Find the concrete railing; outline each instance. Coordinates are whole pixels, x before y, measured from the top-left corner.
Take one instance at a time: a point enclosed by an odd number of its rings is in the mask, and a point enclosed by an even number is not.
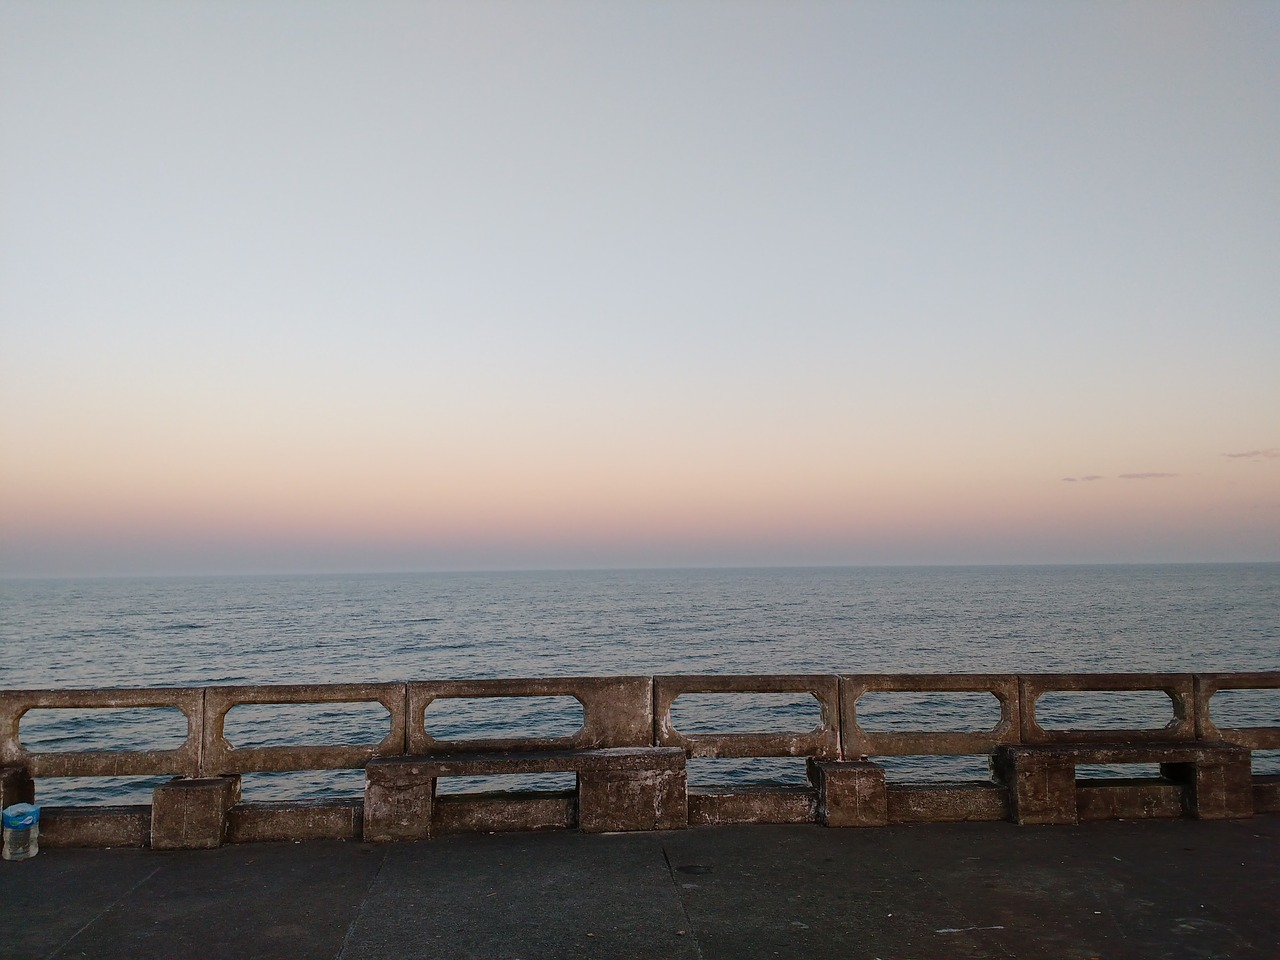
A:
[[[531,829],[627,821],[626,806],[660,794],[662,810],[636,814],[636,823],[817,822],[835,825],[1055,817],[1037,822],[1149,816],[1231,816],[1280,811],[1280,776],[1250,776],[1250,751],[1280,749],[1280,716],[1252,726],[1232,726],[1211,717],[1212,699],[1223,691],[1280,690],[1280,672],[1219,674],[875,674],[600,677],[149,689],[0,691],[0,804],[35,799],[40,778],[147,775],[174,777],[156,789],[150,807],[45,807],[41,839],[49,845],[213,846],[225,841],[365,837],[370,818],[387,825],[386,836],[422,836],[458,830]],[[172,749],[27,749],[19,735],[28,711],[104,709],[178,709],[187,721],[186,737]],[[384,736],[365,744],[328,743],[276,746],[235,746],[226,735],[227,714],[239,705],[378,704],[388,713]],[[427,712],[447,716],[451,699],[570,697],[582,705],[582,727],[564,735],[450,739],[434,734]],[[792,694],[816,700],[819,721],[809,730],[687,732],[671,716],[678,697],[708,694],[723,697]],[[1138,691],[1161,691],[1171,700],[1171,717],[1164,727],[1069,729],[1042,726],[1036,710],[1043,697],[1061,692],[1105,696]],[[239,775],[263,772],[359,769],[378,770],[377,809],[360,800],[241,803]],[[868,694],[951,695],[988,694],[995,699],[989,729],[934,729],[921,707],[921,729],[876,729],[860,706]],[[672,768],[673,747],[689,758],[807,757],[808,785],[687,788],[683,762]],[[592,780],[590,812],[584,794],[552,791],[435,795],[435,777],[467,775],[469,769],[484,775],[562,770]],[[965,783],[899,783],[888,781],[876,757],[988,755],[994,776]],[[1161,764],[1161,778],[1075,781],[1076,763]],[[1056,784],[1053,797],[1027,794],[1035,778]],[[662,776],[657,794],[644,778]],[[1048,781],[1037,764],[1051,764]]]

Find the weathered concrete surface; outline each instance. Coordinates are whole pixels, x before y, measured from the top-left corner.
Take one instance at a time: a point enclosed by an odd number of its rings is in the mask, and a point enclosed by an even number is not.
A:
[[[583,832],[678,829],[688,824],[684,751],[673,747],[613,747],[582,750],[437,755],[374,759],[367,767],[363,825],[363,838],[375,842],[426,839],[432,835],[437,777],[565,772],[577,773],[577,824]],[[506,819],[497,807],[490,809],[501,818],[494,823],[497,829],[517,829],[524,825],[522,816],[530,811],[527,805],[512,805],[508,813],[517,819]]]
[[[851,827],[882,826],[888,823],[888,806],[885,770],[877,764],[866,761],[830,762],[810,760],[808,764],[810,780],[816,784],[819,794],[818,821],[830,827]]]
[[[1247,748],[1221,743],[1198,742],[1182,744],[1165,743],[1065,744],[1044,746],[998,747],[993,762],[994,775],[1009,787],[1011,818],[1020,824],[1075,824],[1080,810],[1075,772],[1076,764],[1158,763],[1166,781],[1185,785],[1182,807],[1192,816],[1202,819],[1235,819],[1254,815],[1253,782],[1250,771],[1250,754]],[[1140,786],[1111,784],[1119,802],[1118,813],[1123,816],[1139,816],[1146,803],[1159,801]],[[1106,808],[1091,803],[1090,815],[1102,814]]]
[[[95,689],[85,690],[0,690],[0,765],[21,767],[34,777],[73,776],[175,775],[196,777],[199,773],[205,690],[197,687],[180,688]],[[188,731],[182,746],[177,749],[57,751],[29,751],[20,740],[20,720],[30,710],[40,708],[126,708],[130,707],[171,707],[180,710],[187,717]]]
[[[1212,701],[1214,694],[1224,690],[1267,689],[1280,689],[1280,671],[1262,673],[1248,673],[1196,674],[1194,680],[1196,703],[1196,739],[1211,740],[1220,740],[1248,746],[1254,749],[1280,749],[1280,726],[1240,728],[1227,725],[1220,727],[1212,720]]]
[[[1274,960],[1280,950],[1280,817],[1260,816],[1249,820],[1107,822],[1068,827],[1017,827],[1009,823],[891,826],[873,830],[837,830],[814,826],[733,826],[647,834],[587,835],[574,832],[451,836],[397,845],[330,842],[240,845],[205,851],[49,850],[30,861],[0,864],[0,956],[20,960],[246,957],[264,958],[549,960],[553,958],[666,958],[820,960],[839,958],[1050,958]]]
[[[406,683],[368,683],[364,684],[338,684],[213,686],[204,689],[204,722],[200,764],[202,777],[265,771],[360,768],[372,758],[404,754],[406,741]],[[226,716],[235,706],[251,704],[318,704],[322,703],[380,703],[388,712],[388,730],[379,743],[362,745],[330,744],[253,747],[234,747],[225,737]]]
[[[1008,789],[996,783],[977,782],[954,784],[890,784],[887,789],[888,823],[960,822],[1005,820],[1008,816]]]
[[[754,823],[761,824],[797,824],[818,822],[818,792],[814,789],[799,787],[709,787],[692,787],[688,793],[689,826],[701,826]]]
[[[663,851],[664,834],[589,835],[558,833],[533,835],[461,836],[387,848],[388,856],[340,956],[345,960],[381,960],[385,958],[504,958],[527,960],[591,957],[634,960],[693,958],[699,956]]]
[[[824,759],[838,759],[840,755],[840,732],[839,677],[835,675],[682,675],[653,677],[654,743],[661,745],[683,747],[691,757],[807,756]],[[675,728],[671,715],[672,705],[680,695],[700,693],[807,693],[814,697],[820,708],[820,725],[809,732],[686,734]]]
[[[89,806],[48,807],[42,810],[40,841],[41,848],[51,847],[145,847],[150,845],[152,832],[152,805],[131,805],[108,808]]]
[[[382,860],[368,844],[323,843],[254,844],[199,851],[53,850],[21,863],[2,863],[0,871],[0,895],[7,906],[0,914],[0,955],[9,960],[32,958],[156,958],[295,958],[309,960],[335,957]]]
[[[652,680],[644,676],[618,676],[611,677],[538,678],[412,682],[407,685],[409,720],[407,750],[409,754],[605,748],[648,745],[652,739],[653,717]],[[435,739],[425,725],[425,712],[432,702],[443,699],[486,697],[528,697],[569,696],[578,700],[583,710],[583,726],[573,734],[561,737],[513,737],[453,740]]]
[[[1020,676],[1021,738],[1022,744],[1077,743],[1082,741],[1135,743],[1142,742],[1177,742],[1195,739],[1197,726],[1194,691],[1195,677],[1191,674],[1029,674]],[[1148,728],[1072,730],[1046,729],[1039,724],[1036,711],[1039,698],[1049,692],[1063,691],[1086,692],[1156,690],[1162,691],[1171,699],[1172,717],[1165,727],[1154,729]]]
[[[151,809],[151,847],[156,850],[209,849],[218,847],[225,841],[227,830],[227,815],[240,799],[241,785],[239,775],[209,778],[176,778],[155,789]]]
[[[989,753],[1000,745],[1018,742],[1021,726],[1019,676],[1010,674],[930,674],[898,675],[844,675],[840,677],[842,755],[851,761],[862,757],[922,754],[927,755]],[[998,720],[988,732],[930,731],[868,731],[858,722],[857,703],[862,696],[872,692],[945,693],[951,692],[990,693],[999,706]],[[927,716],[923,710],[921,720],[926,722]]]

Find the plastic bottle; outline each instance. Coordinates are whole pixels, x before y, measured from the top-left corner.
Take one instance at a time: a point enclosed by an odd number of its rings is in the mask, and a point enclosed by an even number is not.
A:
[[[38,849],[39,824],[41,807],[28,803],[18,803],[5,808],[2,813],[3,827],[3,842],[2,855],[4,860],[21,860],[36,856]]]

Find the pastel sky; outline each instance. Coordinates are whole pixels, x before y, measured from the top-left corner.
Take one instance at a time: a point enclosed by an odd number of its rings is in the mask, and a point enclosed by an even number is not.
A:
[[[0,573],[4,576],[631,566],[1280,560],[1280,3],[1265,2],[507,2],[7,2],[0,4]]]

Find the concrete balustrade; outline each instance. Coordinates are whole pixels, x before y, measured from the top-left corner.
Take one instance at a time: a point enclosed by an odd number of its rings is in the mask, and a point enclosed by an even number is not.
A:
[[[1020,704],[1019,678],[1013,674],[930,674],[926,675],[846,675],[841,677],[840,724],[843,755],[853,756],[956,755],[990,753],[1000,745],[1020,742],[1022,724]],[[988,693],[997,701],[1000,713],[991,730],[986,732],[924,731],[869,732],[858,722],[857,703],[866,693]]]
[[[1280,689],[1280,672],[1266,673],[1234,674],[1226,673],[1196,674],[1194,678],[1196,733],[1197,739],[1227,741],[1257,749],[1280,749],[1280,722],[1270,726],[1240,727],[1221,727],[1212,720],[1212,698],[1221,691],[1244,690]]]
[[[1062,744],[1086,742],[1113,743],[1122,738],[1125,743],[1187,741],[1196,739],[1194,676],[1189,674],[1041,674],[1020,676],[1021,722],[1021,744]],[[1161,691],[1169,697],[1173,711],[1171,720],[1162,728],[1094,729],[1044,729],[1037,720],[1037,705],[1042,696],[1051,692],[1091,693]]]
[[[0,803],[38,800],[40,778],[151,775],[172,777],[156,789],[149,807],[45,807],[41,842],[50,846],[146,846],[162,849],[209,848],[228,842],[327,838],[376,840],[421,839],[447,832],[571,828],[587,831],[667,829],[724,822],[817,822],[833,827],[866,827],[892,823],[1006,819],[1021,823],[1063,823],[1112,818],[1189,816],[1226,819],[1280,811],[1280,776],[1252,776],[1250,751],[1280,749],[1280,722],[1239,728],[1212,716],[1212,699],[1223,691],[1280,690],[1280,672],[1221,674],[954,674],[599,677],[118,690],[0,691]],[[186,737],[177,748],[162,750],[29,750],[20,742],[19,723],[31,709],[123,708],[178,708],[187,719]],[[225,735],[228,711],[245,704],[329,704],[378,703],[387,711],[386,730],[375,744],[327,744],[320,728],[313,743],[284,746],[236,746]],[[564,736],[441,738],[428,727],[428,706],[447,711],[449,699],[570,696],[583,706],[583,725]],[[812,695],[819,721],[808,730],[688,732],[672,720],[672,704],[682,695]],[[1099,694],[1155,690],[1169,696],[1172,718],[1161,728],[1060,729],[1041,726],[1036,713],[1042,696],[1061,691]],[[878,694],[990,694],[991,729],[959,730],[916,729],[870,730],[858,706],[864,696]],[[367,789],[362,799],[316,802],[245,803],[240,797],[240,775],[263,771],[364,769]],[[799,787],[688,788],[685,758],[806,757],[808,785]],[[995,777],[976,783],[893,783],[875,757],[961,755],[991,757]],[[438,778],[551,772],[575,773],[576,790],[436,795]],[[1160,778],[1109,781],[1077,780],[1077,764],[1159,764]]]
[[[406,741],[406,683],[385,683],[381,684],[342,684],[209,687],[205,690],[203,737],[201,746],[200,769],[202,776],[315,769],[354,769],[363,767],[372,758],[404,754]],[[225,736],[226,716],[234,707],[247,705],[332,704],[337,703],[380,703],[389,713],[389,729],[378,743],[362,745],[343,745],[233,746]]]
[[[471,680],[415,682],[407,684],[409,724],[407,751],[412,754],[458,752],[578,749],[650,745],[653,734],[653,683],[650,677],[603,677]],[[584,714],[583,725],[575,733],[561,737],[527,738],[440,739],[432,736],[424,724],[427,707],[437,700],[501,697],[550,697],[571,696],[581,704]]]
[[[0,692],[0,767],[22,767],[32,777],[159,775],[199,776],[200,772],[201,750],[205,712],[205,690],[201,688],[151,688],[143,689],[47,690],[17,690]],[[179,709],[185,716],[188,724],[187,736],[181,746],[175,749],[134,751],[112,750],[61,752],[27,750],[20,741],[19,727],[22,716],[32,709],[97,709],[167,707]]]

